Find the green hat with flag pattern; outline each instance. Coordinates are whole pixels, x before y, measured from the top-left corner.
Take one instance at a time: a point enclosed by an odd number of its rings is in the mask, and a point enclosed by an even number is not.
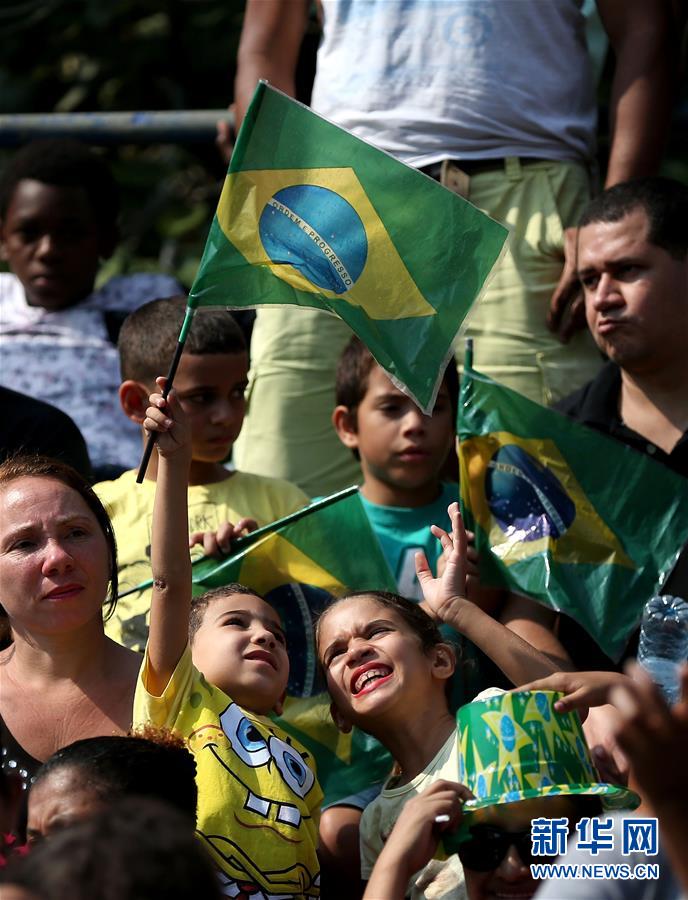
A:
[[[476,799],[464,803],[464,815],[483,807],[554,795],[598,795],[605,809],[633,809],[640,803],[639,797],[630,789],[602,782],[592,762],[577,712],[559,713],[554,710],[554,703],[564,695],[551,691],[514,691],[464,705],[457,713],[460,752],[459,763],[459,780],[470,788]]]

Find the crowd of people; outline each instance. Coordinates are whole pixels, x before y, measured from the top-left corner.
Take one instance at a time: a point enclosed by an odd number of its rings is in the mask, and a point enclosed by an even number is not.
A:
[[[165,275],[126,275],[100,283],[99,266],[117,246],[118,187],[100,155],[76,142],[53,139],[20,148],[0,175],[0,249],[9,271],[0,274],[0,889],[3,898],[218,897],[265,900],[294,897],[474,900],[503,897],[681,898],[688,895],[688,779],[679,764],[688,747],[688,662],[681,675],[682,699],[671,708],[633,658],[634,635],[621,661],[610,660],[577,623],[528,597],[481,581],[479,554],[459,512],[455,446],[460,366],[447,364],[432,414],[424,415],[342,321],[313,310],[263,306],[252,331],[224,308],[197,310],[169,395],[165,383],[187,300],[178,281]],[[615,55],[611,150],[604,189],[597,190],[594,168],[595,105],[581,12],[577,0],[443,3],[325,0],[313,108],[436,179],[510,227],[508,250],[468,320],[478,370],[688,477],[688,186],[656,175],[670,108],[677,9],[671,4],[598,0],[599,13]],[[237,539],[353,482],[397,590],[376,585],[330,598],[312,636],[332,718],[323,725],[342,759],[352,728],[375,738],[394,761],[386,777],[333,802],[324,794],[312,749],[281,724],[292,660],[286,625],[254,584],[229,583],[197,596],[192,583],[192,556],[228,556]],[[562,848],[535,855],[534,822],[562,822],[573,847],[563,861],[584,861],[589,822],[619,836],[632,818],[659,823],[659,846],[651,858],[636,848],[635,863],[659,862],[658,880],[538,881],[530,864],[553,861]],[[247,0],[235,94],[239,122],[259,76],[291,93],[308,4],[303,0]],[[664,590],[688,597],[688,553],[684,551]],[[156,443],[142,483],[136,484],[139,455],[152,434]],[[338,553],[347,553],[346,523],[342,522]]]

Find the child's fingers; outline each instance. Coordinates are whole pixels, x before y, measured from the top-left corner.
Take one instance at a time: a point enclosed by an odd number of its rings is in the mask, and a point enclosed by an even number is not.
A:
[[[432,580],[433,578],[426,555],[423,551],[417,551],[415,554],[415,567],[418,580],[421,586],[425,583]]]
[[[167,415],[165,410],[150,405],[146,411],[146,416],[143,423],[145,428],[149,431],[157,431],[164,432],[169,430],[174,424],[173,420]]]
[[[467,537],[460,511],[458,503],[454,502],[449,506],[448,511],[452,525],[454,545],[459,551],[462,558],[466,557],[468,544]]]
[[[587,720],[591,705],[589,695],[582,689],[565,696],[554,703],[554,708],[557,713],[562,714],[577,710],[582,724]]]
[[[594,746],[591,750],[598,773],[603,781],[614,784],[622,784],[628,782],[616,761],[613,754],[606,748],[602,744]]]
[[[216,540],[220,553],[228,554],[231,550],[232,541],[236,537],[235,530],[235,526],[229,522],[223,522],[218,528],[216,534]]]
[[[190,533],[189,538],[189,547],[190,549],[199,544],[203,544],[203,538],[204,532],[196,532]]]
[[[468,561],[473,564],[477,566],[480,560],[480,556],[474,546],[469,543],[467,546],[467,551],[466,556]]]
[[[258,528],[258,524],[256,520],[248,517],[242,517],[233,528],[233,537],[239,537],[246,533],[250,533]]]
[[[177,421],[180,417],[180,414],[183,415],[183,410],[178,396],[176,390],[172,389],[165,400],[168,403],[168,407],[173,416]]]
[[[440,540],[442,547],[442,552],[445,553],[450,552],[453,548],[453,543],[452,536],[448,534],[445,530],[433,524],[430,528],[431,532],[436,538]]]

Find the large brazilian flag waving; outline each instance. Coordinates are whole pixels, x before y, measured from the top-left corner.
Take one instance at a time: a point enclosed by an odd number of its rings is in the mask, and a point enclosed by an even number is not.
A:
[[[367,345],[380,365],[429,413],[433,407],[444,365],[451,356],[451,345],[471,305],[478,296],[502,250],[507,233],[505,228],[436,182],[331,123],[262,81],[258,86],[242,125],[200,266],[189,296],[189,306],[218,305],[234,308],[287,304],[321,309],[340,316]]]
[[[279,612],[286,633],[290,662],[290,674],[284,711],[278,723],[301,742],[314,756],[326,803],[332,803],[383,780],[392,768],[390,756],[375,739],[355,729],[349,734],[339,734],[329,714],[329,698],[319,677],[314,639],[314,620],[334,597],[349,590],[368,589],[395,590],[394,581],[355,488],[350,488],[298,511],[235,542],[236,552],[223,561],[205,558],[193,564],[194,593],[233,582],[239,582],[256,590]]]
[[[578,621],[611,659],[618,659],[640,618],[644,603],[662,585],[688,538],[688,480],[635,450],[541,406],[496,383],[467,365],[462,378],[458,425],[462,512],[468,528],[475,530],[482,580],[524,593]]]

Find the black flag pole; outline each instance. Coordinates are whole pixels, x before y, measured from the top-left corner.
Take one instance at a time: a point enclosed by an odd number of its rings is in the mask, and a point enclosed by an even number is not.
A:
[[[174,379],[184,347],[186,340],[196,308],[187,305],[175,352],[166,378],[166,381],[162,396],[166,399],[172,387]],[[157,432],[151,432],[149,436],[137,474],[136,483],[140,485],[143,481],[157,437]]]

